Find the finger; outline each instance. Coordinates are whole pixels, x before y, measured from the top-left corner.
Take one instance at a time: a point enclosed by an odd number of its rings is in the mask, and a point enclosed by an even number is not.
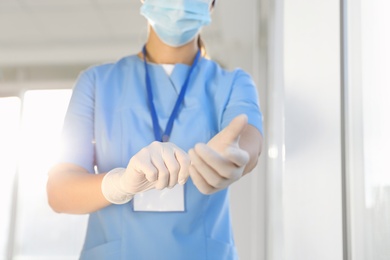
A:
[[[180,169],[178,175],[178,183],[182,185],[183,185],[187,182],[189,175],[189,168],[191,164],[190,156],[183,151],[181,150],[176,150],[175,153],[176,158],[180,166]]]
[[[216,190],[208,184],[199,173],[193,166],[190,166],[189,171],[191,178],[194,184],[198,189],[200,192],[207,195],[210,194]]]
[[[249,153],[244,150],[237,147],[229,147],[225,150],[224,155],[226,159],[227,159],[236,165],[236,166],[241,167],[245,166],[249,161],[250,157],[249,158]]]
[[[140,153],[131,158],[129,165],[135,170],[136,174],[144,175],[146,179],[150,182],[153,182],[157,180],[158,172],[158,170],[151,161],[151,159],[149,155],[145,150],[141,150]]]
[[[130,186],[134,194],[138,193],[139,192],[144,192],[148,190],[153,189],[155,186],[155,181],[150,182],[152,181],[147,180],[146,176],[144,173],[136,171],[134,171],[133,174],[138,175],[137,180],[135,181],[131,181],[131,186]],[[157,170],[156,171],[157,173]]]
[[[161,190],[167,187],[168,187],[169,181],[169,172],[165,164],[161,153],[157,153],[153,155],[151,159],[153,164],[157,169],[158,170],[157,179],[156,183],[155,188]]]
[[[239,138],[240,135],[247,125],[248,119],[246,115],[245,114],[241,114],[233,119],[229,124],[229,125],[224,128],[221,132],[221,138],[227,143],[233,143],[238,142]]]
[[[199,143],[195,146],[194,150],[195,150],[197,155],[207,164],[217,172],[220,176],[225,178],[226,179],[236,180],[236,179],[240,177],[239,170],[238,172],[239,167],[231,161],[226,158],[225,158],[208,146],[209,145]]]
[[[162,154],[165,165],[168,171],[169,177],[168,187],[171,188],[175,186],[177,184],[178,180],[178,175],[180,168],[180,166],[177,160],[173,149],[169,147],[164,147],[163,150]]]
[[[208,164],[198,155],[196,150],[192,150],[190,155],[191,157],[192,165],[207,183],[214,188],[219,189],[226,187],[229,180],[219,174],[213,167]]]

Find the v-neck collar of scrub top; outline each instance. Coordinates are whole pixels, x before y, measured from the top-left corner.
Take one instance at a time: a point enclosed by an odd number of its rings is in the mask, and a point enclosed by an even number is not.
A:
[[[182,87],[176,101],[174,102],[174,106],[164,131],[163,127],[161,133],[161,128],[155,103],[153,96],[153,89],[151,85],[152,83],[150,71],[148,64],[147,66],[146,55],[147,57],[146,44],[142,50],[143,54],[143,58],[145,71],[145,76],[148,100],[148,102],[150,107],[153,124],[154,133],[156,141],[168,142],[170,137],[174,122],[177,118],[180,110],[183,105],[186,91],[191,80],[192,73],[196,67],[198,63],[201,52],[199,49],[197,52],[195,58],[190,68],[190,70]],[[167,74],[166,69],[167,68],[163,67],[163,68]]]
[[[150,62],[147,62],[148,68],[150,69],[150,73],[155,77],[159,78],[160,82],[152,82],[153,89],[159,88],[159,86],[165,87],[168,85],[172,87],[178,96],[191,67],[191,66],[186,64],[180,63],[173,64],[174,66],[173,71],[172,69],[171,75],[168,75],[161,64],[154,63]],[[138,55],[135,55],[137,59],[137,64],[143,66],[144,66],[143,61]],[[199,58],[199,64],[202,60],[202,57]],[[194,71],[193,76],[197,73]],[[163,73],[166,76],[162,76]],[[191,81],[189,84],[191,85]]]
[[[168,73],[166,74],[170,77],[172,73],[175,66],[174,64],[161,64],[161,65],[166,73]]]

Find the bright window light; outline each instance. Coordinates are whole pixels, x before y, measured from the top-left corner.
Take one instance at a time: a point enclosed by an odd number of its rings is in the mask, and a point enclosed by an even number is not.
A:
[[[47,170],[54,162],[58,153],[59,142],[59,138],[64,118],[71,94],[71,90],[33,90],[25,92],[23,104],[22,125],[21,137],[23,149],[21,156],[21,174],[25,173],[30,174],[31,169],[38,170]]]
[[[17,154],[18,148],[20,117],[20,109],[21,103],[19,98],[15,97],[9,97],[7,98],[0,98],[0,119],[1,123],[0,132],[0,152],[1,164],[2,178],[13,175],[16,169]],[[4,190],[0,190],[1,195],[3,191]]]
[[[382,0],[363,0],[361,8],[362,12],[362,68],[363,124],[365,188],[365,203],[366,209],[365,216],[365,244],[367,255],[367,259],[375,259],[380,260],[390,259],[390,168],[389,164],[390,130],[390,118],[389,114],[390,110],[390,75],[390,35],[388,31],[388,26],[390,23],[390,17],[388,13],[390,9],[390,1]]]
[[[0,155],[1,168],[0,173],[1,177],[0,188],[0,207],[3,212],[12,212],[14,184],[14,180],[17,168],[17,154],[19,142],[19,124],[21,100],[16,97],[8,97],[6,98],[0,98]],[[0,214],[0,252],[7,252],[8,240],[9,239],[8,235],[10,231],[11,217],[9,214]],[[0,258],[3,257],[0,253]]]
[[[61,256],[65,259],[76,259],[81,249],[85,219],[75,215],[56,214],[50,208],[47,201],[46,189],[47,175],[49,168],[54,164],[59,152],[60,136],[64,118],[71,95],[71,90],[37,90],[27,91],[24,96],[23,103],[21,131],[21,148],[18,181],[18,194],[15,238],[14,255],[15,259],[23,259],[34,256],[40,259],[51,259],[55,256]]]

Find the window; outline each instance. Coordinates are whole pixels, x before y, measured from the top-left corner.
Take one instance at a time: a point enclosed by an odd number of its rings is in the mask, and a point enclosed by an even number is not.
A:
[[[349,0],[348,5],[348,47],[349,57],[347,66],[349,82],[348,87],[348,142],[348,162],[349,167],[348,176],[349,181],[348,186],[350,201],[350,242],[351,258],[357,260],[372,259],[381,260],[390,259],[390,168],[389,164],[390,134],[390,75],[390,35],[388,31],[390,2],[382,0]]]
[[[390,259],[390,168],[389,164],[390,148],[390,104],[389,100],[390,96],[390,53],[389,49],[390,43],[390,36],[387,25],[390,24],[390,18],[388,14],[390,7],[390,2],[381,0],[362,0],[362,68],[363,124],[364,170],[365,185],[366,229],[366,248],[368,259],[376,259],[380,260]]]
[[[19,145],[20,108],[21,104],[19,97],[7,97],[5,98],[0,98],[0,144],[1,177],[0,188],[0,207],[4,210],[1,212],[12,212],[13,198],[13,191],[17,167],[17,156]],[[12,219],[10,214],[0,214],[0,258],[6,259],[6,254],[11,231],[10,227]]]
[[[14,97],[0,98],[0,118],[2,127],[0,129],[0,155],[2,159],[2,181],[5,175],[5,182],[1,182],[1,196],[8,199],[0,203],[6,203],[5,207],[9,208],[10,214],[2,214],[0,225],[1,233],[5,237],[0,237],[0,258],[5,257],[7,252],[15,259],[51,259],[55,256],[61,255],[66,259],[77,259],[84,237],[86,216],[55,214],[47,204],[46,190],[47,172],[55,161],[58,153],[59,139],[64,117],[71,94],[71,89],[57,89],[55,90],[30,90],[25,92],[22,98]],[[43,237],[42,232],[46,233]]]

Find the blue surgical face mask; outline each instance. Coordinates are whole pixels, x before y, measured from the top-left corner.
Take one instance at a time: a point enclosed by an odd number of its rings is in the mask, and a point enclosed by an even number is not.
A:
[[[141,14],[146,17],[160,39],[167,45],[175,47],[181,46],[191,41],[197,35],[201,28],[211,22],[210,13],[210,6],[211,0],[145,0],[141,8]]]

